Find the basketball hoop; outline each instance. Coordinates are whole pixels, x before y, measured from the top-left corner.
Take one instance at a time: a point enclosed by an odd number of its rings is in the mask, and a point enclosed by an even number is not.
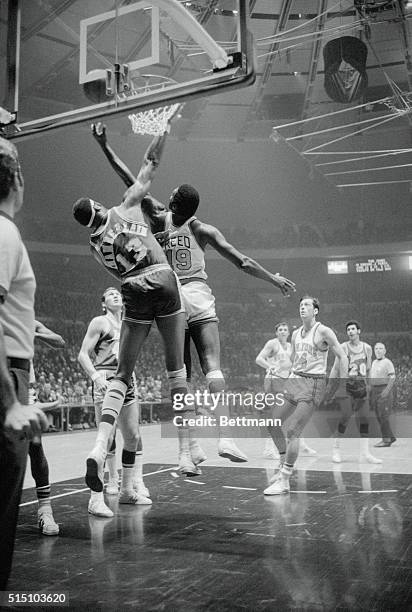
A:
[[[168,121],[174,114],[177,110],[180,104],[171,105],[155,108],[128,115],[128,117],[131,123],[133,132],[136,134],[141,134],[158,135],[164,133],[167,128]]]
[[[176,104],[166,105],[128,115],[134,133],[139,134],[158,135],[166,131],[169,120],[176,112],[181,103]],[[147,93],[164,90],[169,86],[178,83],[173,79],[161,75],[147,74],[142,74],[138,73],[133,74],[130,80],[130,91],[125,95],[129,98],[134,97]]]

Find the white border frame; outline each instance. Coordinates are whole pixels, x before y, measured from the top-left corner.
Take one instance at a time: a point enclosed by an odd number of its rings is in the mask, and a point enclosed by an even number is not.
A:
[[[80,20],[80,38],[79,61],[79,85],[89,81],[87,77],[89,71],[87,69],[87,31],[90,26],[115,18],[119,16],[134,12],[141,9],[146,9],[151,11],[151,26],[152,30],[151,45],[151,55],[149,57],[128,62],[129,70],[135,70],[147,66],[159,63],[160,57],[159,41],[160,37],[160,23],[159,8],[155,6],[148,6],[146,1],[140,1],[131,5],[115,10],[108,11],[89,18]],[[101,77],[106,77],[106,69],[101,69]],[[94,80],[99,77],[96,71],[96,76]]]

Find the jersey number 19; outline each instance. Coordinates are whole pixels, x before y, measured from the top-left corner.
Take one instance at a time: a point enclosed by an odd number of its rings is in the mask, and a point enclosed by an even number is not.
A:
[[[185,271],[190,270],[192,263],[190,250],[186,248],[180,248],[176,250],[167,250],[166,254],[169,264],[172,269],[176,269],[179,271]]]

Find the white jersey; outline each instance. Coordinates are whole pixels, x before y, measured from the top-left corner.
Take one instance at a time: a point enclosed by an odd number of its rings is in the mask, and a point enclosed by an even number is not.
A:
[[[270,364],[270,368],[266,374],[266,378],[288,378],[290,373],[292,364],[291,359],[292,348],[290,343],[286,343],[285,349],[278,340],[278,350],[276,354],[271,356],[267,358],[267,362]]]
[[[165,230],[170,230],[174,235],[167,240],[164,248],[169,264],[177,275],[180,281],[197,280],[206,280],[207,276],[205,268],[205,261],[204,252],[198,243],[190,227],[191,222],[195,220],[195,216],[190,217],[184,224],[179,227],[175,227],[172,223],[172,213],[168,212],[166,216],[165,225]]]
[[[324,377],[326,374],[328,348],[322,350],[317,347],[314,342],[316,331],[321,324],[318,322],[303,336],[304,327],[302,325],[297,331],[294,342],[294,360],[292,368],[293,374],[304,376]]]

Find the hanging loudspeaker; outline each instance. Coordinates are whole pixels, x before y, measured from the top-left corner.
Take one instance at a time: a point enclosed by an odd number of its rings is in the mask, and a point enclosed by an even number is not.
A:
[[[325,71],[324,86],[326,92],[331,99],[337,102],[345,103],[349,103],[360,98],[367,86],[368,81],[366,69],[367,51],[367,47],[360,39],[350,36],[345,36],[340,38],[329,41],[325,46],[323,50]]]

